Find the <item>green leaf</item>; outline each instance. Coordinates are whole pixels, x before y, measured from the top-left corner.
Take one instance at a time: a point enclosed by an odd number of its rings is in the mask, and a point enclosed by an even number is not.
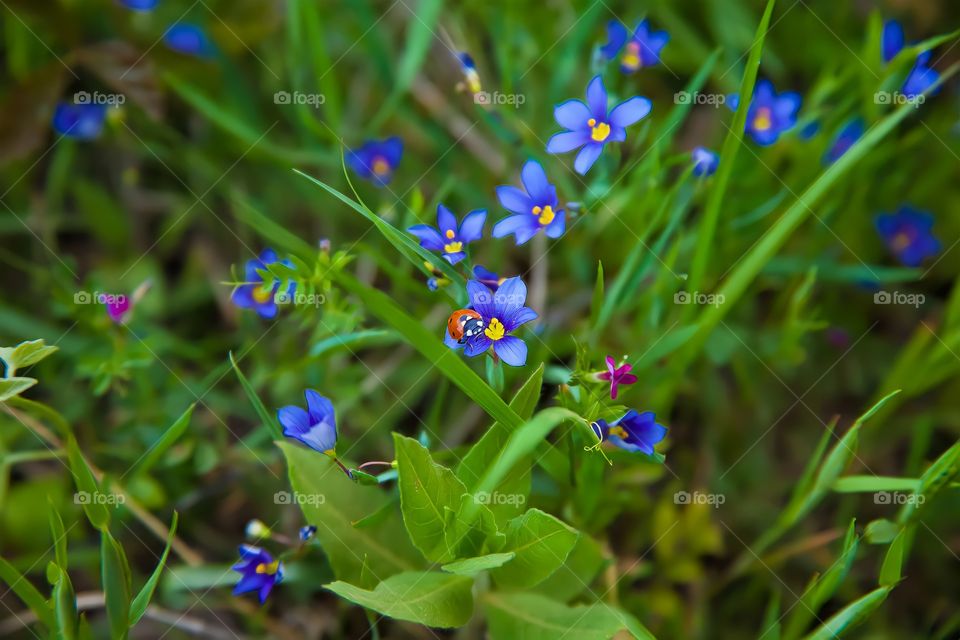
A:
[[[14,397],[19,395],[39,382],[36,379],[27,377],[12,377],[0,379],[0,402],[6,401]]]
[[[161,576],[174,539],[178,523],[178,513],[174,511],[165,548],[154,570],[142,588],[133,600],[130,607],[130,627],[135,626],[145,613]]]
[[[864,535],[868,542],[872,544],[888,544],[893,541],[902,528],[899,524],[887,519],[878,519],[870,522],[865,529]]]
[[[0,581],[4,582],[8,587],[37,617],[49,630],[55,627],[54,613],[46,599],[33,584],[5,559],[0,556]]]
[[[127,638],[130,622],[131,580],[129,566],[122,548],[105,527],[101,532],[101,576],[107,614],[109,620],[112,638],[122,640]]]
[[[814,632],[806,637],[806,640],[833,640],[844,637],[846,632],[854,628],[861,623],[881,605],[893,587],[881,587],[853,602],[833,616]]]
[[[833,485],[833,490],[839,493],[857,493],[891,491],[906,491],[913,492],[919,487],[920,479],[916,478],[907,478],[872,476],[856,475],[838,478]]]
[[[497,521],[485,500],[472,494],[463,494],[456,509],[447,508],[444,535],[446,548],[454,550],[457,555],[464,557],[478,556],[483,554],[501,552],[507,538],[499,529]]]
[[[502,393],[504,386],[504,366],[500,360],[487,357],[485,361],[486,377],[488,385],[497,393]]]
[[[474,557],[456,560],[456,561],[442,565],[441,569],[448,572],[468,576],[473,576],[481,572],[500,567],[507,563],[515,557],[515,553],[511,552],[504,553],[495,553]]]
[[[106,505],[99,500],[100,488],[86,460],[80,451],[75,439],[72,435],[67,438],[67,449],[71,472],[74,478],[77,490],[77,498],[82,505],[88,519],[95,528],[103,530],[109,525],[110,515]]]
[[[473,605],[471,590],[473,582],[469,577],[439,572],[406,572],[392,576],[381,582],[372,590],[366,590],[354,585],[339,581],[324,586],[328,589],[350,601],[395,619],[410,621],[432,627],[448,628],[461,626],[467,623],[472,615]]]
[[[901,580],[905,549],[910,532],[910,528],[903,528],[896,536],[890,544],[885,555],[881,568],[879,578],[879,586],[884,587],[893,587]]]
[[[79,622],[76,601],[76,595],[68,574],[55,563],[51,562],[48,566],[47,573],[48,579],[53,586],[52,600],[55,614],[55,625],[58,640],[75,640],[78,636],[78,626]]]
[[[398,481],[403,519],[411,540],[427,559],[435,562],[450,561],[457,556],[457,550],[446,547],[444,536],[446,509],[456,510],[463,494],[467,492],[466,488],[451,470],[434,462],[428,450],[413,439],[394,433],[395,454],[398,467]]]
[[[67,546],[67,537],[61,517],[52,498],[48,496],[48,510],[51,532],[55,553],[56,563],[66,571],[69,566],[69,558]]]
[[[259,398],[252,386],[242,372],[233,356],[231,351],[229,357],[230,362],[244,390],[260,419],[262,424],[266,426],[270,431],[275,439],[283,439],[282,429],[274,418],[267,410],[263,403]]]
[[[522,589],[531,587],[543,581],[562,565],[573,548],[580,534],[575,530],[553,516],[537,509],[530,509],[522,516],[512,521],[507,529],[504,550],[517,554],[512,562],[491,572],[492,577],[499,585]]]
[[[150,470],[169,448],[173,446],[188,428],[192,414],[197,404],[193,402],[184,412],[163,434],[150,448],[131,472],[132,477],[143,474]]]
[[[598,260],[595,284],[591,301],[590,326],[595,327],[604,304],[604,275],[602,262]]]
[[[316,537],[327,556],[337,578],[366,586],[361,577],[365,570],[379,580],[400,572],[421,568],[423,563],[419,553],[411,544],[406,535],[397,535],[404,528],[399,514],[394,508],[384,512],[383,518],[376,526],[358,527],[353,524],[382,509],[391,501],[378,487],[363,486],[350,481],[329,457],[286,442],[278,442],[286,458],[291,484],[307,522],[317,527]],[[277,494],[277,501],[293,502],[290,493],[281,492]]]
[[[592,582],[608,562],[603,553],[601,546],[589,535],[581,534],[562,566],[536,587],[535,591],[556,600],[565,602],[578,595],[588,588]]]
[[[346,334],[338,334],[320,341],[312,346],[309,353],[312,358],[318,357],[342,347],[348,347],[355,350],[361,347],[386,345],[400,342],[401,338],[395,331],[378,329],[369,329]]]
[[[628,629],[637,639],[654,640],[654,636],[629,616],[603,603],[570,607],[538,594],[530,593],[507,593],[487,592],[482,599],[488,620],[490,640],[553,640],[563,637],[579,640],[608,640],[624,629]]]
[[[0,357],[4,362],[6,366],[4,377],[11,378],[17,370],[34,364],[42,360],[58,350],[58,346],[46,345],[43,339],[22,342],[14,347],[0,347]]]

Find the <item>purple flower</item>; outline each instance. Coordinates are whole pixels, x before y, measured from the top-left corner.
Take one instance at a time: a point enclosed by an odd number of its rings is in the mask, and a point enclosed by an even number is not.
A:
[[[260,603],[263,604],[275,585],[283,580],[283,565],[281,561],[275,560],[267,551],[252,545],[241,545],[239,549],[240,559],[231,569],[241,574],[241,578],[234,588],[233,595],[239,595],[253,591],[258,591]]]
[[[575,160],[574,167],[579,174],[584,175],[599,157],[607,142],[623,142],[626,138],[625,127],[632,125],[648,115],[653,107],[651,101],[644,97],[635,96],[619,104],[608,113],[607,105],[608,97],[601,77],[597,75],[590,82],[586,91],[586,103],[578,100],[570,100],[555,107],[554,115],[557,122],[568,130],[554,135],[548,142],[546,150],[550,153],[564,153],[582,148]]]
[[[278,419],[283,428],[283,435],[297,440],[310,448],[322,453],[332,454],[336,444],[337,433],[334,408],[330,400],[322,396],[314,390],[306,389],[305,394],[307,410],[295,405],[286,406],[278,410]]]
[[[697,146],[691,151],[691,157],[694,163],[693,174],[697,176],[710,176],[714,174],[718,168],[719,158],[718,154],[704,147]]]
[[[797,116],[802,100],[800,95],[795,92],[785,92],[777,94],[771,82],[767,80],[760,80],[757,84],[747,115],[745,126],[745,131],[759,144],[763,146],[771,145],[779,138],[780,134],[791,128],[796,124]],[[729,97],[726,103],[732,110],[737,110],[739,103],[739,96],[734,95]]]
[[[137,11],[149,11],[154,9],[160,0],[119,0],[120,4],[129,9]]]
[[[826,165],[832,164],[845,154],[854,143],[863,135],[865,127],[864,121],[860,118],[855,118],[844,126],[840,131],[825,154],[822,162]]]
[[[615,58],[626,43],[626,48],[621,57],[620,66],[621,71],[628,74],[632,73],[643,67],[653,66],[660,62],[660,52],[669,41],[670,37],[666,31],[651,32],[647,19],[643,19],[637,26],[632,36],[628,39],[628,32],[626,26],[618,20],[611,20],[608,24],[608,42],[601,50],[602,55],[609,60]]]
[[[480,209],[469,212],[458,227],[456,216],[446,207],[442,204],[438,204],[437,211],[437,218],[438,228],[423,224],[412,226],[407,230],[419,239],[421,246],[429,250],[442,252],[444,257],[451,265],[456,264],[465,258],[464,246],[481,238],[486,216],[486,210]]]
[[[635,410],[631,409],[621,418],[609,425],[602,419],[596,421],[592,425],[598,437],[602,440],[607,439],[615,445],[628,451],[634,452],[638,451],[650,455],[654,455],[654,445],[663,440],[667,432],[667,428],[657,423],[653,412],[639,413]]]
[[[501,284],[507,279],[502,277],[480,265],[475,265],[473,269],[474,278],[494,292],[496,292]]]
[[[126,296],[121,294],[119,295],[113,295],[109,296],[105,303],[106,310],[108,315],[113,322],[117,324],[123,324],[126,320],[132,308],[132,299]]]
[[[101,134],[107,115],[107,105],[101,104],[76,104],[59,102],[56,107],[52,121],[53,128],[61,135],[79,140],[89,140],[96,139]]]
[[[610,395],[611,399],[616,399],[618,394],[618,386],[634,384],[638,380],[637,376],[630,373],[633,367],[629,364],[624,364],[617,368],[614,358],[608,355],[605,360],[607,365],[607,371],[596,374],[596,380],[610,381]]]
[[[941,248],[940,241],[932,234],[933,216],[928,212],[917,210],[909,206],[902,206],[895,214],[879,214],[875,220],[876,229],[891,251],[904,266],[917,267],[927,258],[937,254]]]
[[[522,325],[536,318],[536,312],[524,305],[526,297],[526,286],[519,277],[512,277],[504,281],[495,292],[477,280],[467,281],[467,291],[471,300],[469,308],[480,314],[484,330],[460,344],[446,330],[444,341],[447,346],[456,349],[463,347],[466,356],[474,357],[486,352],[492,347],[495,354],[507,364],[516,367],[522,366],[526,363],[527,347],[524,341],[510,334]]]
[[[211,57],[215,50],[213,45],[202,28],[198,25],[187,23],[175,23],[169,27],[163,36],[163,40],[167,47],[176,52],[203,58]]]
[[[293,267],[292,263],[288,260],[279,261],[276,253],[271,248],[264,249],[258,258],[247,261],[245,268],[245,283],[236,287],[232,294],[231,299],[238,307],[255,309],[260,316],[266,319],[272,319],[277,315],[278,309],[275,298],[281,284],[280,279],[274,278],[272,284],[268,289],[258,270],[265,270],[267,265],[279,262],[289,267]],[[296,287],[296,282],[290,282],[285,293],[287,297],[292,297]]]
[[[556,188],[549,181],[540,163],[529,159],[524,165],[521,172],[521,180],[527,192],[512,186],[498,186],[496,190],[497,196],[503,207],[514,214],[499,221],[493,228],[492,237],[499,238],[514,233],[517,246],[524,244],[542,229],[549,238],[559,238],[565,231],[565,213],[559,206]]]
[[[361,177],[370,181],[379,186],[384,186],[390,182],[403,154],[403,141],[398,137],[394,136],[383,140],[367,140],[360,148],[348,150],[345,159],[346,163]]]

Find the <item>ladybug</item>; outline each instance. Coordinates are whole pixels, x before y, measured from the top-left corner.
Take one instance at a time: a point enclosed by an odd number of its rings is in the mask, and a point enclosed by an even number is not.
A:
[[[452,313],[448,319],[447,326],[450,336],[457,340],[459,344],[463,344],[469,339],[481,333],[485,328],[482,316],[476,311],[469,309],[460,309]]]

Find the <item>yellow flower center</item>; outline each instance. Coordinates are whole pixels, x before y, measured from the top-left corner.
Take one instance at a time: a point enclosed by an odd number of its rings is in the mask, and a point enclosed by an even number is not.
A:
[[[371,170],[372,169],[373,173],[379,176],[382,176],[390,172],[390,166],[386,159],[381,156],[378,156],[373,159]]]
[[[484,332],[487,337],[494,341],[502,339],[505,334],[505,327],[498,318],[492,318]]]
[[[610,428],[610,433],[622,439],[627,439],[629,434],[627,433],[625,429],[619,426],[614,426]]]
[[[591,128],[591,136],[592,140],[599,142],[606,140],[610,133],[610,126],[608,123],[600,122],[598,123],[594,118],[590,118],[587,123]]]
[[[541,225],[548,225],[555,219],[555,213],[550,205],[545,206],[547,207],[534,206],[532,209],[532,214],[538,216],[538,220]]]
[[[758,109],[754,119],[754,128],[759,131],[765,131],[771,128],[772,124],[772,114],[770,108],[762,107]]]
[[[891,243],[892,247],[895,251],[902,251],[910,246],[912,239],[909,233],[901,232],[894,236]]]
[[[452,230],[447,230],[445,233],[445,237],[448,239],[453,239],[455,236],[455,232],[451,229]]]
[[[262,574],[273,575],[278,571],[279,561],[276,560],[271,563],[267,564],[265,563],[261,563],[256,566],[255,572],[258,574]]]
[[[640,55],[640,45],[635,42],[630,42],[627,46],[621,61],[622,66],[631,70],[636,70],[642,66],[642,61]]]
[[[458,241],[459,242],[452,242],[444,245],[444,251],[448,254],[456,253],[462,250],[463,243]]]
[[[253,288],[252,296],[255,301],[260,304],[266,303],[272,300],[274,296],[272,287],[266,289],[261,286]]]

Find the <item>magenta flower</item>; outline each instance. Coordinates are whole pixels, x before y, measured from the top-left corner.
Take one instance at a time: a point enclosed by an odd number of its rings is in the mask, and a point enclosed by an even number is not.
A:
[[[632,365],[626,363],[617,367],[614,358],[608,355],[606,358],[607,371],[595,374],[597,379],[610,382],[610,389],[611,399],[616,399],[618,394],[618,386],[634,384],[638,380],[637,376],[630,373],[632,369]]]

